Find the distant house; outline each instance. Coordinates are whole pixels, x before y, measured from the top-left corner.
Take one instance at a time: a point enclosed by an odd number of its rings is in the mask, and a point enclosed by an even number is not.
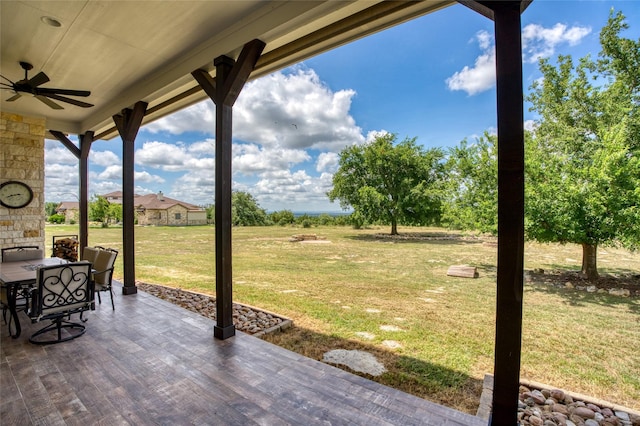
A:
[[[109,203],[114,204],[122,204],[123,195],[122,191],[115,191],[110,193],[102,195],[102,197],[106,199]],[[137,194],[134,194],[134,198],[138,196]]]
[[[198,206],[164,196],[161,191],[157,194],[151,194],[134,197],[134,204],[139,225],[176,226],[203,225],[207,223],[206,211]]]
[[[55,213],[65,216],[65,223],[77,222],[79,219],[79,202],[69,202],[65,201],[60,203],[56,208]]]
[[[139,225],[176,226],[201,225],[207,224],[206,211],[200,207],[189,203],[177,200],[164,196],[161,191],[157,194],[139,195],[134,195],[134,207]],[[56,209],[56,213],[61,214],[65,216],[65,223],[76,222],[79,220],[79,202],[61,202]],[[117,191],[102,195],[110,204],[122,204],[122,200],[123,196],[121,191]]]

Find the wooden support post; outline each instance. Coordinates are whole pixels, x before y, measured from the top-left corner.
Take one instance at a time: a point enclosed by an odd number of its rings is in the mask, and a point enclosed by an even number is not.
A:
[[[135,241],[134,232],[135,228],[134,195],[134,154],[135,140],[146,111],[147,103],[140,101],[135,104],[134,109],[124,109],[120,114],[112,116],[123,143],[123,199],[122,203],[123,209],[123,267],[124,271],[123,294],[126,295],[138,293],[135,284]]]
[[[79,214],[80,218],[79,223],[79,233],[80,255],[82,250],[88,243],[88,156],[90,151],[91,145],[94,140],[94,132],[89,131],[84,134],[79,135],[79,140],[80,148],[76,147],[71,140],[69,140],[65,134],[59,131],[53,130],[48,131],[59,141],[75,156],[79,159]]]
[[[216,73],[215,81],[205,70],[195,70],[192,75],[216,105],[216,149],[215,190],[215,246],[216,284],[216,324],[214,328],[214,338],[226,339],[235,335],[235,328],[233,324],[232,263],[231,207],[232,185],[232,119],[233,105],[255,66],[265,45],[261,40],[253,40],[245,45],[237,61],[223,55],[215,59]]]
[[[485,2],[494,10],[496,53],[498,148],[498,241],[496,330],[494,380],[491,425],[517,425],[517,409],[520,374],[522,322],[524,235],[524,149],[523,104],[521,27],[521,1],[504,1],[500,2]]]
[[[82,251],[88,244],[88,167],[88,159],[91,147],[94,140],[94,131],[89,131],[82,135],[79,135],[80,153],[80,177],[79,204],[79,214],[80,218],[79,222],[79,234],[80,254],[82,257]]]
[[[222,102],[216,104],[216,148],[215,189],[215,225],[216,281],[216,294],[222,297],[216,297],[217,320],[214,330],[214,336],[223,340],[236,334],[233,322],[232,297],[232,237],[231,208],[232,186],[232,106]],[[224,56],[216,58],[214,64],[216,68],[216,75],[219,83],[216,88],[219,99],[224,99],[224,95],[221,91],[223,84],[234,64],[233,60]]]

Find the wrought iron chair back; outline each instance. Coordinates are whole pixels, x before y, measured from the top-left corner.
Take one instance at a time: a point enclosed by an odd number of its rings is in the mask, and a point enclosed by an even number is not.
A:
[[[42,267],[38,269],[36,287],[32,295],[32,306],[29,315],[34,323],[45,320],[52,320],[51,324],[35,332],[29,340],[33,343],[41,344],[58,343],[76,338],[85,333],[85,325],[78,323],[70,322],[71,315],[83,312],[91,308],[93,292],[91,278],[91,263],[84,261],[79,262]],[[52,339],[43,339],[39,337],[55,330],[58,338]],[[68,331],[67,336],[62,335],[63,328]],[[69,320],[65,320],[68,316]]]

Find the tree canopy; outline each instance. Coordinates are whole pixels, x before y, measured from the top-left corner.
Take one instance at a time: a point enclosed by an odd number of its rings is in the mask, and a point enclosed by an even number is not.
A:
[[[596,254],[598,246],[620,244],[631,249],[636,249],[640,241],[640,110],[640,42],[622,38],[619,33],[628,27],[621,13],[612,14],[600,34],[601,50],[597,61],[586,55],[575,65],[571,56],[558,56],[556,67],[544,58],[539,63],[544,80],[533,83],[528,100],[533,104],[531,109],[540,115],[534,135],[526,146],[526,231],[528,238],[543,242],[577,243],[583,246],[582,272],[592,279],[598,278]]]
[[[262,226],[267,224],[267,215],[265,210],[260,207],[256,199],[249,193],[241,191],[234,191],[232,194],[232,224],[235,226]]]
[[[484,233],[497,234],[497,203],[498,199],[497,190],[497,137],[486,132],[483,136],[477,138],[475,142],[470,144],[465,138],[458,146],[449,149],[446,165],[447,177],[447,188],[442,220],[447,226],[456,229],[465,229],[476,230]]]
[[[396,144],[396,134],[385,134],[377,137],[369,143],[362,145],[354,145],[347,147],[340,153],[339,168],[333,177],[333,189],[327,193],[331,202],[339,199],[342,209],[354,208],[353,216],[372,222],[380,221],[391,224],[391,235],[397,234],[397,224],[425,225],[439,221],[441,209],[441,187],[443,179],[443,151],[438,148],[426,150],[416,144],[416,138],[407,138]]]

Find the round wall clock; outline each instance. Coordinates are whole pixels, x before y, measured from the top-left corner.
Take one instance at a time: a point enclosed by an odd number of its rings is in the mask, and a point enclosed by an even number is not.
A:
[[[26,206],[33,200],[33,191],[27,184],[17,181],[8,181],[0,184],[0,204],[8,208],[21,208]]]

